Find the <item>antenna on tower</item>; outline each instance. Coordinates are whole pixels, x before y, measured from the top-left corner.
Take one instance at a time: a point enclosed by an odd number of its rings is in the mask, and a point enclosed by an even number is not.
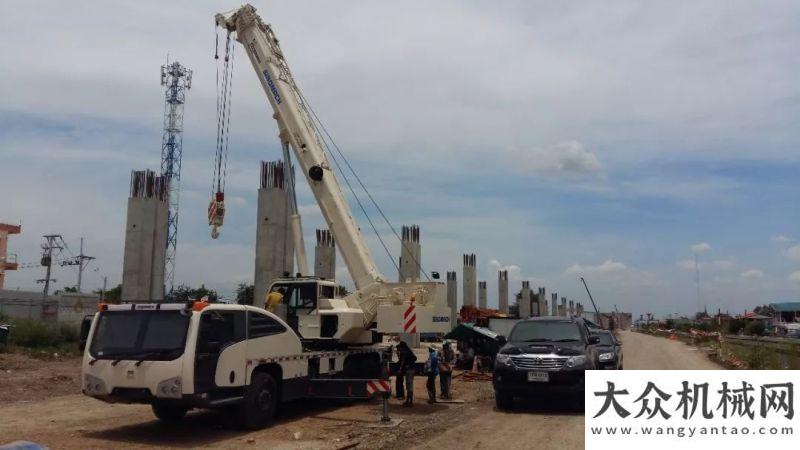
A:
[[[161,66],[161,85],[166,87],[165,93],[164,131],[162,140],[161,173],[167,183],[169,199],[168,225],[166,245],[165,272],[165,280],[167,296],[171,297],[174,286],[174,280],[178,227],[179,194],[182,152],[183,118],[186,91],[191,88],[192,70],[186,68],[178,62],[169,63],[169,56],[167,56],[167,64]]]

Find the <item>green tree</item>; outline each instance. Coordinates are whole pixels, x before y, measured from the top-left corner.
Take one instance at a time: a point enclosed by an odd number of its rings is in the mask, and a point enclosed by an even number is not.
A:
[[[118,285],[104,292],[100,289],[93,291],[96,295],[104,296],[105,302],[110,303],[119,303],[121,300],[122,285],[118,283]]]
[[[747,334],[755,336],[763,336],[766,330],[766,326],[764,322],[760,320],[754,320],[747,324],[745,330]]]
[[[181,284],[173,290],[173,301],[180,302],[195,301],[207,296],[212,303],[218,299],[218,295],[216,291],[208,289],[203,284],[198,288],[192,288],[184,284]]]
[[[236,299],[238,304],[254,305],[254,284],[241,283],[237,286],[236,293]]]
[[[336,295],[339,297],[344,297],[350,294],[350,293],[347,288],[343,285],[338,285],[336,289]]]

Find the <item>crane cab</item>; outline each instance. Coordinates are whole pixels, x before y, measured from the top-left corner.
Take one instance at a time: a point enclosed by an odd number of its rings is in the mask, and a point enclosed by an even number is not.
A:
[[[283,302],[286,309],[286,321],[300,336],[306,339],[312,339],[326,337],[332,337],[336,330],[322,329],[324,325],[320,319],[320,310],[331,310],[335,306],[331,303],[336,297],[337,284],[333,281],[314,277],[298,277],[296,278],[282,278],[274,279],[270,286],[269,291],[281,288],[285,289]]]

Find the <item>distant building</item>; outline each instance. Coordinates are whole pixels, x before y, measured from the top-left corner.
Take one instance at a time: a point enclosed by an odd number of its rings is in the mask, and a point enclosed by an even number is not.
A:
[[[768,305],[773,309],[774,313],[772,318],[775,323],[789,323],[800,322],[800,302],[775,302]]]
[[[21,226],[2,223],[0,223],[0,289],[3,289],[5,276],[5,271],[10,270],[16,270],[18,266],[17,265],[16,255],[7,255],[7,247],[8,235],[13,234],[19,234],[21,231]]]

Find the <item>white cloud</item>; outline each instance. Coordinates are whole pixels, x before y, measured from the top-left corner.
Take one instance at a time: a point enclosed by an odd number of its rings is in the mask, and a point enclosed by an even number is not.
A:
[[[720,271],[731,270],[736,267],[736,262],[729,259],[722,259],[724,260],[701,261],[697,265],[701,271],[707,270]],[[696,260],[682,260],[677,262],[676,265],[683,270],[692,271],[696,270],[695,269]]]
[[[786,236],[784,235],[776,235],[771,238],[771,242],[781,244],[789,243],[794,241],[794,239]]]
[[[748,269],[740,274],[741,277],[746,279],[750,279],[750,280],[763,278],[764,274],[762,270],[756,269]]]
[[[621,272],[629,268],[623,262],[614,261],[609,259],[598,265],[586,265],[574,264],[567,268],[564,273],[566,275],[602,275]]]
[[[784,253],[788,259],[795,261],[800,261],[800,245],[796,245],[796,246],[791,247],[784,251]]]
[[[693,253],[700,254],[712,250],[712,248],[709,243],[704,242],[700,242],[702,243],[698,243],[691,246],[691,250]]]
[[[795,271],[790,274],[788,278],[789,278],[789,280],[796,282],[800,282],[800,271]]]

